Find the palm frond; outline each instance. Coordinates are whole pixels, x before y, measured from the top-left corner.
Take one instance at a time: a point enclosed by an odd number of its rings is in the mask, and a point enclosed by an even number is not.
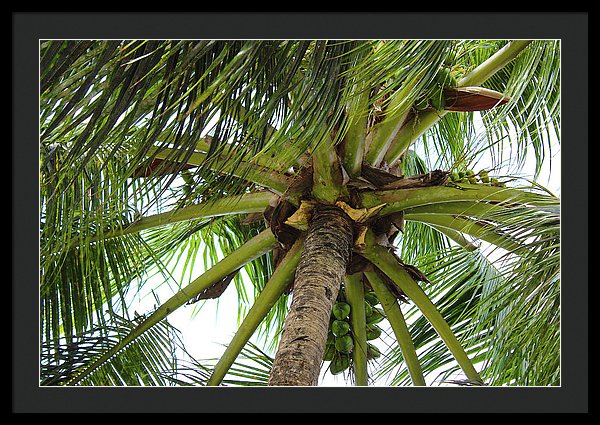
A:
[[[156,146],[169,147],[178,153],[179,163],[183,164],[201,137],[209,133],[212,139],[203,168],[209,169],[214,159],[222,155],[229,157],[232,163],[251,162],[253,158],[267,150],[278,151],[278,161],[292,154],[305,153],[309,146],[314,147],[337,122],[342,110],[340,94],[343,81],[339,77],[348,66],[355,42],[256,41],[249,40],[232,42],[214,41],[186,42],[165,41],[95,42],[79,46],[73,54],[70,42],[63,42],[68,48],[50,48],[53,43],[44,43],[42,76],[47,76],[41,91],[42,145],[56,144],[68,146],[67,163],[72,164],[76,176],[84,165],[102,151],[104,163],[108,163],[118,154],[126,153],[129,157],[129,174],[142,162],[152,160],[151,148]],[[222,190],[220,184],[229,179],[212,179],[213,189]],[[291,140],[298,149],[278,149]],[[298,158],[287,158],[290,166]],[[70,67],[61,67],[66,62]]]
[[[135,234],[116,240],[100,240],[93,243],[81,243],[91,236],[121,228],[133,219],[136,211],[127,204],[128,188],[111,178],[110,170],[100,171],[101,164],[93,162],[86,165],[85,172],[70,186],[66,186],[64,180],[60,180],[55,171],[58,163],[63,162],[65,154],[59,146],[47,153],[48,163],[41,171],[40,210],[40,274],[41,326],[46,339],[56,339],[60,332],[65,332],[67,337],[85,331],[95,321],[103,321],[102,309],[106,306],[112,311],[114,297],[122,301],[131,281],[135,279],[144,280],[149,254],[146,247]],[[79,245],[73,246],[72,241],[80,241]]]
[[[476,135],[475,120],[475,113],[463,113],[457,114],[447,113],[439,120],[438,124],[430,129],[427,133],[422,136],[421,142],[415,148],[423,152],[423,156],[435,162],[428,167],[431,169],[443,169],[450,170],[463,167],[467,169],[470,164],[470,157],[479,140]]]
[[[249,341],[242,349],[239,356],[234,362],[222,382],[223,386],[267,386],[270,371],[272,367],[273,358],[254,343]],[[206,385],[216,360],[207,360],[199,361],[193,359],[188,372],[186,373],[184,382],[188,382],[192,385]]]
[[[255,344],[249,342],[244,348],[241,353],[240,359],[236,361],[230,370],[228,376],[222,381],[225,385],[248,386],[267,386],[269,376],[273,363],[273,358]]]
[[[510,166],[509,172],[515,174],[523,167],[525,156],[532,152],[538,173],[555,140],[560,140],[560,42],[556,40],[534,40],[512,60],[486,78],[481,86],[502,93],[512,99],[504,105],[482,112],[468,112],[455,113],[443,111],[439,113],[421,117],[417,114],[406,126],[417,126],[420,130],[408,131],[420,135],[416,141],[418,150],[427,152],[441,164],[455,165],[470,162],[473,149],[472,144],[477,149],[489,151],[494,159],[493,167]],[[468,77],[471,71],[508,45],[505,40],[462,40],[455,44],[446,64],[456,77]],[[479,138],[473,134],[473,127],[483,125],[485,137]],[[421,128],[420,118],[425,127]]]
[[[417,258],[429,252],[439,252],[450,245],[450,240],[443,234],[424,224],[412,221],[406,221],[403,229],[391,243],[399,249],[400,256],[407,262],[411,263]],[[400,167],[403,175],[416,175],[429,172],[433,168],[428,164],[413,150],[408,150],[403,157],[400,163]]]
[[[536,40],[515,60],[501,70],[486,82],[485,86],[506,94],[512,99],[507,105],[482,114],[482,118],[489,132],[494,135],[493,139],[506,140],[505,135],[514,133],[514,148],[512,157],[515,161],[515,167],[522,166],[526,156],[533,148],[536,161],[535,174],[539,173],[553,139],[560,140],[560,40]],[[502,143],[498,147],[498,156],[501,152]]]
[[[514,59],[491,76],[481,85],[507,95],[511,99],[507,104],[479,113],[448,113],[442,116],[438,125],[434,126],[423,137],[422,142],[427,150],[431,149],[435,153],[434,157],[440,156],[449,164],[469,163],[473,158],[468,156],[474,151],[489,151],[493,160],[492,167],[510,167],[506,172],[516,173],[521,169],[528,154],[532,153],[535,160],[536,176],[546,158],[550,157],[551,147],[555,140],[560,140],[560,42],[556,40],[535,40]],[[455,59],[452,68],[460,75],[466,74],[478,64],[483,62],[499,49],[507,43],[502,40],[486,41],[487,48],[483,48],[481,41],[465,41],[459,43],[459,53]],[[482,125],[484,137],[477,140],[473,132],[473,125]],[[474,147],[464,146],[464,141],[469,141]]]
[[[90,386],[164,386],[169,384],[167,376],[175,375],[177,370],[177,359],[174,354],[175,350],[181,343],[176,330],[166,320],[161,322],[151,330],[103,363],[95,372],[83,380],[79,385]],[[58,347],[54,344],[43,344],[41,348],[41,364],[40,373],[41,385],[61,385],[66,383],[108,349],[118,343],[120,339],[134,328],[141,317],[128,318],[111,315],[106,324],[77,335],[69,341],[63,340]]]
[[[223,258],[233,252],[249,239],[266,228],[263,220],[245,225],[242,217],[223,217],[218,219],[202,220],[195,220],[191,222],[174,224],[165,228],[150,229],[144,233],[145,240],[158,260],[158,264],[169,264],[169,269],[181,271],[179,275],[169,276],[169,280],[174,281],[179,288],[189,282],[199,270],[208,270]],[[268,253],[250,262],[234,276],[231,290],[235,290],[238,301],[238,320],[242,319],[264,288],[274,269],[273,253]],[[277,345],[277,338],[273,336],[273,330],[279,328],[283,322],[287,313],[287,300],[288,296],[284,294],[270,311],[258,330],[259,337],[273,346]],[[206,301],[194,303],[193,317],[199,312]]]
[[[474,335],[472,341],[468,341],[465,336],[473,325],[468,319],[475,313],[482,286],[497,274],[495,270],[479,252],[468,252],[454,246],[443,251],[445,255],[423,256],[415,263],[420,270],[427,275],[432,284],[427,285],[423,289],[436,305],[440,312],[471,357],[472,346],[477,346],[481,342]],[[449,374],[456,371],[458,367],[451,355],[437,338],[437,333],[412,304],[405,314],[424,374],[427,378],[433,373],[442,373]],[[378,379],[387,376],[393,386],[409,383],[410,376],[406,367],[403,363],[401,352],[395,347],[385,358],[378,374]]]
[[[486,364],[485,372],[495,384],[514,385],[560,385],[560,222],[556,216],[546,213],[530,218],[535,230],[527,233],[529,251],[515,258],[509,255],[502,257],[501,269],[506,280],[504,284],[488,288],[482,295],[479,331],[485,327],[494,329],[490,336],[490,358],[497,356],[500,361]]]
[[[244,347],[223,382],[224,386],[267,386],[269,373],[272,366],[273,358],[266,353],[258,346],[252,342],[248,342]],[[215,359],[199,360],[189,355],[178,369],[178,374],[175,376],[169,376],[168,379],[178,386],[206,386],[208,379],[210,378]]]
[[[470,355],[479,360],[482,376],[489,385],[557,385],[560,378],[560,242],[559,219],[556,213],[534,209],[510,208],[488,214],[502,223],[506,232],[520,239],[522,246],[517,255],[495,251],[486,253],[462,251],[458,248],[429,253],[415,259],[414,263],[433,283],[427,294],[434,299],[440,311]],[[436,334],[423,317],[415,318],[411,331],[425,371],[437,370],[442,381],[457,371],[457,366],[441,344],[434,343]],[[398,372],[392,380],[395,384],[408,382],[407,370],[397,365],[400,354],[396,352],[382,368],[382,375]],[[407,316],[414,316],[415,310]]]
[[[118,350],[82,382],[87,385],[206,385],[212,369],[188,356],[181,365],[172,351],[181,348],[166,320],[150,327],[129,344],[118,345],[141,318],[127,319],[127,297],[156,275],[181,290],[199,268],[211,275],[219,262],[269,226],[263,220],[245,221],[241,209],[136,227],[150,217],[184,214],[195,208],[262,191],[287,196],[294,205],[300,199],[293,182],[310,170],[318,183],[320,158],[338,153],[350,176],[359,179],[367,164],[391,168],[391,172],[412,175],[437,170],[465,170],[485,160],[509,187],[458,183],[424,188],[355,191],[354,195],[365,208],[383,207],[379,215],[400,214],[407,220],[395,243],[399,257],[423,271],[431,282],[422,286],[487,382],[493,385],[558,385],[560,381],[560,200],[535,182],[560,138],[560,40],[551,40],[257,40],[44,40],[40,41],[40,327],[43,385],[60,385],[118,346]],[[464,82],[485,67],[480,85],[511,97],[507,103],[483,112],[451,112],[429,106],[424,112],[417,101],[432,96],[442,67]],[[218,280],[238,295],[238,319],[243,318],[264,289],[279,260],[279,253],[263,252],[235,267]],[[460,370],[428,321],[412,306],[405,316],[424,371],[443,383]],[[224,382],[229,385],[266,385],[272,359],[250,342]],[[275,349],[289,303],[284,294],[266,316],[254,338],[268,350]],[[398,347],[390,347],[380,360],[377,378],[389,378],[394,386],[409,382],[409,376]],[[530,182],[516,177],[532,157],[536,168]],[[470,246],[469,234],[505,249]],[[205,302],[204,286],[193,307],[199,310]],[[335,163],[327,172],[344,175]],[[172,303],[160,311],[168,316]]]
[[[140,286],[149,276],[146,270],[154,259],[146,247],[136,236],[99,243],[85,249],[77,248],[63,254],[52,255],[52,259],[44,258],[45,264],[41,267],[40,284],[40,327],[46,340],[56,340],[61,333],[68,338],[89,328],[92,323],[102,322],[104,318],[102,312],[106,309],[111,312],[123,312],[126,307],[125,297],[130,288],[130,283],[135,280]],[[161,263],[155,263],[153,267],[160,269]]]
[[[437,230],[425,224],[413,221],[407,221],[403,232],[398,237],[394,243],[394,246],[398,247],[399,254],[406,262],[412,264],[418,258],[428,253],[437,252],[441,252],[450,245],[448,238]]]

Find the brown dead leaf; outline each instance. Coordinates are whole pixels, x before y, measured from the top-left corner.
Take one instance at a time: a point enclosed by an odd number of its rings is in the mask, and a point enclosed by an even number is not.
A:
[[[238,269],[224,277],[224,278],[218,281],[201,292],[194,298],[187,302],[188,305],[192,304],[204,299],[214,299],[220,297],[226,289],[240,269]]]
[[[358,228],[356,232],[355,232],[357,236],[356,236],[354,244],[354,249],[360,252],[364,251],[366,247],[366,237],[368,230],[368,226],[358,226]]]
[[[385,203],[374,207],[368,208],[364,208],[356,209],[350,206],[343,201],[339,201],[335,204],[340,208],[354,221],[358,223],[364,223],[375,216],[386,204]]]
[[[444,109],[453,112],[467,112],[488,110],[507,103],[511,98],[499,92],[481,87],[464,87],[454,88],[448,87],[444,89]]]
[[[312,212],[316,204],[316,201],[308,201],[302,200],[300,206],[284,223],[289,226],[302,231],[306,231],[308,229],[308,225],[312,216]]]

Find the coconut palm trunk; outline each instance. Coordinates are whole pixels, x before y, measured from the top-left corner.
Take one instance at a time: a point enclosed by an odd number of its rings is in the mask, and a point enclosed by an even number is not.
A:
[[[353,222],[340,207],[323,204],[318,204],[313,211],[313,215],[307,234],[304,251],[297,269],[294,284],[294,293],[290,311],[286,319],[281,337],[279,348],[275,357],[269,383],[273,386],[317,386],[322,363],[332,307],[337,297],[351,254],[353,239]]]

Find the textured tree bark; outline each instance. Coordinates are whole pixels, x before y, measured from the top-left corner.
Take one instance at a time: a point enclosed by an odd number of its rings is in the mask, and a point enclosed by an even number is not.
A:
[[[350,258],[353,241],[353,222],[341,209],[335,206],[318,204],[315,208],[308,230],[303,253],[296,271],[292,304],[285,322],[279,346],[275,358],[269,382],[270,386],[313,386],[317,385],[325,347],[331,311],[338,294]]]

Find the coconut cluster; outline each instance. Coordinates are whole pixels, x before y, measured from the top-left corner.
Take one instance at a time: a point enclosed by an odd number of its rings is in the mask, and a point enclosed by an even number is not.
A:
[[[500,182],[496,177],[490,177],[487,170],[482,170],[476,173],[472,170],[462,170],[460,171],[453,171],[450,176],[450,180],[455,183],[459,183],[482,184],[489,185],[497,187],[504,187],[506,186],[504,182]]]
[[[327,341],[323,360],[331,362],[329,369],[332,374],[336,375],[341,373],[350,367],[352,352],[356,349],[354,337],[355,333],[352,328],[350,319],[351,307],[346,301],[342,289],[338,298],[332,309]],[[383,330],[376,324],[382,321],[385,317],[384,311],[378,306],[380,303],[374,291],[365,293],[365,308],[367,341],[375,340],[381,336]],[[381,354],[378,348],[370,342],[367,342],[367,360],[373,360],[381,356]]]

